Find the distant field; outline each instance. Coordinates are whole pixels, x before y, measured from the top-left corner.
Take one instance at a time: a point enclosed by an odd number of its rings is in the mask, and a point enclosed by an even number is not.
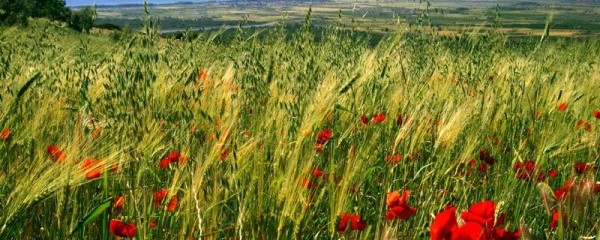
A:
[[[329,239],[535,240],[592,239],[600,235],[600,38],[513,38],[490,31],[451,33],[397,29],[389,35],[329,26],[265,27],[256,32],[245,29],[215,30],[168,39],[159,35],[150,20],[140,31],[95,31],[89,34],[80,34],[58,22],[35,19],[26,26],[0,27],[0,239],[154,239],[158,240]],[[325,25],[324,16],[335,17],[334,7],[315,6],[315,22]],[[287,7],[293,21],[302,21],[304,8]],[[276,20],[265,12],[265,16],[250,18],[257,22]],[[361,19],[361,29],[372,23]],[[374,35],[381,37],[377,43],[370,42]],[[225,12],[224,6],[214,6],[219,12]]]
[[[345,27],[378,32],[389,32],[397,28],[414,28],[418,26],[425,26],[425,30],[438,32],[442,34],[455,34],[462,31],[475,29],[486,30],[493,28],[497,31],[507,33],[512,36],[536,36],[542,33],[548,18],[552,18],[550,28],[557,36],[586,37],[600,36],[600,5],[580,3],[579,4],[555,2],[537,1],[501,3],[497,5],[495,1],[437,1],[430,5],[416,1],[363,1],[356,3],[348,1],[334,1],[330,2],[312,2],[314,24],[319,25],[340,24]],[[279,2],[259,4],[253,3],[242,4],[229,2],[215,3],[178,4],[156,5],[150,8],[152,15],[161,19],[163,31],[185,30],[186,28],[199,29],[208,27],[212,28],[222,26],[236,26],[241,23],[252,24],[262,24],[280,22],[289,23],[301,23],[308,12],[309,2],[297,1],[299,2]],[[131,7],[105,7],[98,9],[98,23],[113,23],[134,28],[139,27],[144,13],[141,6]]]

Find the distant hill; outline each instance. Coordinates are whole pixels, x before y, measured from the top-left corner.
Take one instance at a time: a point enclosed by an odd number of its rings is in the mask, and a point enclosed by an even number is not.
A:
[[[564,0],[561,2],[574,2],[589,3],[595,3],[600,4],[600,0]]]

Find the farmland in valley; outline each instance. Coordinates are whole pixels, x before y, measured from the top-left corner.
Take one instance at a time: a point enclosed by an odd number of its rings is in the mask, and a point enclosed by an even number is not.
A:
[[[538,36],[542,34],[548,17],[552,19],[550,27],[555,35],[577,37],[600,37],[600,5],[596,3],[575,3],[571,1],[561,1],[549,3],[544,1],[435,1],[431,4],[417,1],[314,1],[310,4],[302,1],[248,1],[240,2],[236,1],[222,2],[153,5],[149,7],[161,21],[161,31],[171,32],[176,30],[183,31],[187,28],[196,29],[256,24],[263,24],[283,22],[289,25],[302,24],[309,7],[312,6],[314,25],[323,26],[335,24],[361,31],[385,33],[394,31],[399,28],[417,29],[419,25],[429,26],[424,30],[453,35],[465,31],[470,32],[494,28],[511,36]],[[137,28],[141,26],[141,19],[144,13],[142,5],[129,5],[125,6],[104,6],[98,9],[98,22],[113,23],[123,27]]]

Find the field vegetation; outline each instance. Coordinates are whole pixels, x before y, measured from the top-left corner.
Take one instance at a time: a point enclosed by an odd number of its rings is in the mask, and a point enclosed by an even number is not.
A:
[[[81,35],[47,20],[31,20],[29,27],[3,27],[0,34],[0,230],[1,239],[111,239],[117,237],[144,239],[573,239],[589,239],[600,235],[598,166],[600,162],[600,40],[591,38],[572,39],[547,36],[512,40],[499,28],[446,36],[429,31],[427,26],[409,30],[398,26],[374,45],[369,36],[335,23],[316,29],[309,11],[301,27],[292,31],[281,24],[267,30],[237,28],[231,36],[222,39],[223,30],[206,32],[178,40],[161,37],[154,20],[147,15],[140,31]]]
[[[340,1],[312,1],[308,2],[296,1],[232,1],[201,3],[181,3],[149,6],[155,15],[161,19],[161,32],[184,31],[188,28],[195,30],[225,26],[236,26],[241,23],[251,25],[275,23],[283,21],[289,24],[302,24],[310,3],[313,13],[313,25],[325,27],[332,24],[338,24],[359,31],[386,33],[393,32],[399,24],[413,30],[426,25],[421,30],[448,35],[455,35],[466,31],[491,30],[500,31],[512,37],[542,36],[548,18],[552,19],[550,26],[555,36],[576,37],[598,37],[600,33],[600,6],[596,3],[584,3],[569,1],[470,1],[461,0],[433,1]],[[126,6],[102,6],[98,8],[98,23],[110,23],[136,29],[142,27],[143,5],[128,5]]]

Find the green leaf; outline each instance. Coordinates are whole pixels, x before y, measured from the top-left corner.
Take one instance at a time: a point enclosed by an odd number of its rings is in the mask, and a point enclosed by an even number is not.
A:
[[[342,94],[349,90],[354,83],[357,81],[360,76],[360,74],[359,74],[355,76],[343,85],[341,89],[339,91],[340,94]]]
[[[98,217],[111,206],[112,201],[113,200],[109,199],[103,202],[86,215],[77,225],[71,232],[71,236],[72,235],[83,227],[88,225],[94,220]]]
[[[16,96],[17,99],[20,99],[24,94],[30,87],[33,83],[34,82],[38,80],[41,76],[41,73],[39,72],[32,77],[21,87]]]

